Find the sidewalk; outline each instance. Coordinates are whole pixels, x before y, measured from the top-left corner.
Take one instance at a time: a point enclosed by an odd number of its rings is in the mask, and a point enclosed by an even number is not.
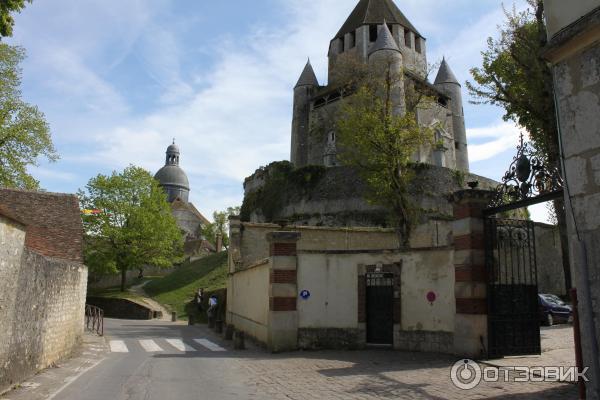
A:
[[[104,338],[88,332],[85,332],[82,345],[75,350],[71,358],[61,361],[54,366],[40,372],[27,381],[23,382],[14,389],[0,396],[1,400],[51,400],[64,388],[83,374],[103,361],[107,353],[107,347]]]

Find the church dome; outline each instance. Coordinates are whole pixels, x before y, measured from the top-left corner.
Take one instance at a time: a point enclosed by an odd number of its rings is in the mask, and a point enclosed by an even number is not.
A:
[[[189,190],[189,181],[185,172],[177,165],[166,165],[158,171],[155,176],[155,179],[157,179],[163,187],[170,186],[174,186],[182,188]]]
[[[190,189],[188,177],[179,164],[180,151],[178,146],[174,142],[167,148],[165,166],[160,169],[155,175],[155,179],[159,181],[160,185],[164,189],[167,194],[169,202],[174,202],[177,198],[187,203]]]

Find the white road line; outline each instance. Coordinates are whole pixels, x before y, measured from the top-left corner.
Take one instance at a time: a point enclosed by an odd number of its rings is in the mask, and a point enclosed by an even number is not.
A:
[[[87,372],[94,368],[95,367],[103,361],[104,361],[104,357],[93,364],[86,368],[82,370],[76,375],[66,380],[66,383],[55,392],[49,396],[46,400],[52,400],[58,395],[65,389],[74,382]]]
[[[164,350],[159,346],[152,340],[139,340],[140,345],[143,347],[146,352],[161,352]]]
[[[111,351],[112,352],[121,353],[125,353],[129,352],[128,348],[127,347],[124,342],[125,341],[117,340],[111,340],[109,343]]]
[[[206,348],[212,351],[222,352],[227,350],[218,345],[206,339],[194,339],[194,341]]]
[[[196,349],[190,346],[185,343],[180,339],[165,339],[166,343],[167,342],[178,350],[184,352],[190,352],[197,351]]]

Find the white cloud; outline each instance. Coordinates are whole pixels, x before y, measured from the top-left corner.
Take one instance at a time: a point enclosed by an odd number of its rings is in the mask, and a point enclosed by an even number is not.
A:
[[[470,162],[476,162],[490,159],[503,152],[511,148],[516,148],[519,142],[520,133],[527,134],[520,128],[512,123],[504,122],[500,122],[486,127],[467,129],[467,137],[470,142],[474,139],[493,139],[484,143],[472,144],[469,145],[469,158]]]

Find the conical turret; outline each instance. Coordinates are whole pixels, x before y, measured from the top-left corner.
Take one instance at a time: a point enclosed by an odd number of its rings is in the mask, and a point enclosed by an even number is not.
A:
[[[466,172],[469,172],[469,165],[467,141],[466,131],[462,100],[461,85],[444,57],[441,64],[434,83],[437,88],[448,96],[451,100],[449,106],[452,112],[453,129],[455,145],[455,149],[456,169]]]
[[[435,85],[443,84],[447,83],[451,83],[460,85],[457,78],[444,58],[443,58],[442,62],[435,80]]]
[[[400,50],[393,37],[389,29],[385,20],[384,21],[383,25],[379,28],[378,37],[375,43],[369,52],[369,56],[378,51],[384,50],[388,50],[400,52]]]
[[[295,87],[304,86],[319,86],[319,83],[313,68],[311,64],[309,59],[304,69],[301,74],[299,79]]]

